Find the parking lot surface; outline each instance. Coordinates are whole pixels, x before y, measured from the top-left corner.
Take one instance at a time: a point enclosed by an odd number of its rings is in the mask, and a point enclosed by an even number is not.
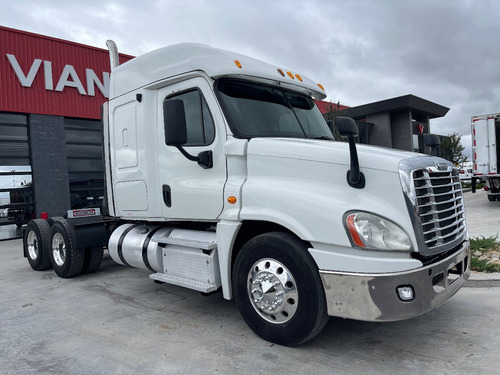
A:
[[[71,279],[59,279],[52,270],[33,272],[22,254],[22,240],[0,241],[0,374],[268,374],[500,374],[498,363],[500,356],[500,288],[463,288],[452,298],[436,310],[414,319],[391,323],[369,323],[331,318],[323,332],[313,340],[297,348],[287,348],[264,341],[253,334],[240,317],[234,302],[223,300],[221,293],[206,297],[196,292],[171,285],[156,285],[148,277],[148,272],[117,265],[106,255],[100,272]],[[485,215],[489,222],[499,219],[500,202],[488,202],[486,198],[466,192],[467,219],[474,232],[477,222],[484,231],[483,219],[475,217]],[[499,227],[492,224],[488,231]],[[480,206],[484,202],[487,213]]]
[[[314,340],[296,349],[270,344],[255,336],[243,322],[234,303],[223,299],[220,293],[206,298],[196,292],[170,285],[158,285],[149,280],[147,272],[117,265],[107,256],[99,273],[69,279],[60,279],[52,271],[34,272],[22,256],[20,239],[1,244],[0,257],[0,374],[253,374],[257,373],[274,374],[448,374],[499,374],[498,359],[500,355],[500,288],[465,288],[435,311],[407,321],[391,323],[367,323],[332,318],[322,333]]]
[[[500,237],[500,201],[496,201],[492,202],[488,201],[486,194],[483,190],[479,190],[475,193],[468,191],[464,192],[464,198],[466,209],[466,217],[468,232],[471,237]]]

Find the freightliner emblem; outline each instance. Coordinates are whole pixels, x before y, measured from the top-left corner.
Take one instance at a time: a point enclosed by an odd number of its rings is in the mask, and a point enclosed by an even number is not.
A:
[[[448,164],[443,162],[440,162],[436,163],[436,166],[438,170],[443,171],[448,169]]]

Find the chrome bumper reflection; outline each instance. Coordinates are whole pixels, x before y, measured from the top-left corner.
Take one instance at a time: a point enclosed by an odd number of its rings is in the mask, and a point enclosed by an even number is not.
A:
[[[439,262],[414,270],[396,273],[378,274],[355,274],[342,272],[320,271],[327,301],[328,315],[366,321],[397,321],[417,316],[436,308],[456,293],[470,276],[470,249],[469,242],[465,241],[459,251]],[[414,293],[414,298],[410,301],[404,301],[399,298],[397,288],[403,286],[412,286]]]

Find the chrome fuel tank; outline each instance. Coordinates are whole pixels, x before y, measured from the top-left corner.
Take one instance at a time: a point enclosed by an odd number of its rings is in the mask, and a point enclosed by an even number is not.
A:
[[[138,224],[132,224],[128,223],[120,226],[112,233],[109,240],[108,247],[111,258],[116,262],[120,264],[151,271],[152,272],[163,272],[162,252],[162,248],[154,238],[168,237],[174,228],[153,226]]]

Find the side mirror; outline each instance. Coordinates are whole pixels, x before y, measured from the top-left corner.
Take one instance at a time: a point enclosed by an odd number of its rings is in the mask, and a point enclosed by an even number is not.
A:
[[[350,170],[348,171],[346,176],[348,184],[352,187],[360,189],[364,188],[366,181],[364,175],[360,170],[357,151],[355,142],[354,138],[358,135],[358,128],[356,122],[352,118],[344,117],[338,117],[336,121],[336,125],[341,136],[348,138],[350,153]]]
[[[346,117],[338,117],[336,120],[336,125],[340,135],[344,137],[349,138],[349,136],[353,136],[354,137],[358,135],[358,128],[356,123],[352,118]]]
[[[439,154],[440,139],[438,135],[429,133],[427,134],[423,134],[424,145],[428,147],[431,147],[431,152],[432,156],[438,156]]]
[[[334,130],[334,122],[332,120],[328,120],[327,123],[327,124],[329,128],[333,135],[334,133],[335,135]]]
[[[432,147],[439,146],[441,142],[439,136],[435,134],[427,133],[429,134],[423,134],[423,138],[425,146],[430,147]]]
[[[165,142],[167,146],[174,146],[189,160],[196,162],[204,169],[209,169],[213,167],[213,155],[211,150],[201,152],[196,156],[190,154],[181,146],[187,144],[187,127],[185,115],[184,102],[178,99],[171,99],[163,101],[164,127]]]
[[[182,100],[175,99],[164,100],[163,105],[164,125],[165,141],[166,145],[173,146],[180,146],[187,143],[187,128],[185,116],[184,104]]]

